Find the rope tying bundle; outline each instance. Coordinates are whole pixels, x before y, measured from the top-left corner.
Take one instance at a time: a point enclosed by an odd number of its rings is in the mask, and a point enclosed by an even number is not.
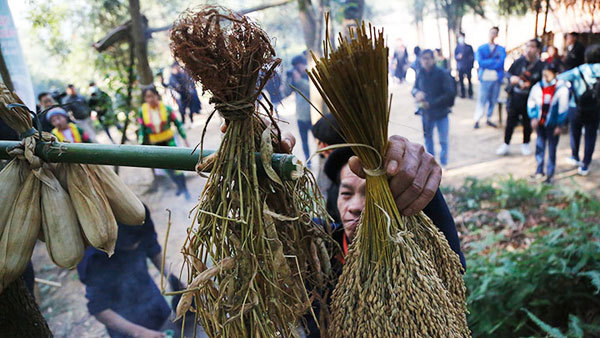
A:
[[[238,120],[244,120],[252,116],[255,107],[254,104],[249,102],[249,100],[241,100],[231,103],[216,103],[215,108],[223,118],[231,121]]]

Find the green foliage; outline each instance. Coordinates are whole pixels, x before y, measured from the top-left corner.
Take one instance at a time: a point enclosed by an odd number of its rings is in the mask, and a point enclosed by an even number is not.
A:
[[[548,186],[529,184],[525,181],[509,178],[494,185],[489,181],[467,180],[465,186],[455,191],[461,208],[469,209],[469,205],[480,205],[482,200],[491,200],[502,207],[514,207],[510,214],[522,221],[534,211],[542,216],[552,220],[553,225],[535,226],[525,230],[525,235],[533,240],[530,245],[512,250],[505,249],[506,238],[500,233],[490,232],[478,242],[470,242],[467,254],[467,269],[465,280],[468,289],[469,325],[475,337],[508,337],[531,336],[572,337],[596,336],[600,334],[600,236],[600,202],[593,197],[577,192],[551,190]]]

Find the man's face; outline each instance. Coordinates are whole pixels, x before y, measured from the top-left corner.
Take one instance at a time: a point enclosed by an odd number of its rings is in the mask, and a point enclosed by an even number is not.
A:
[[[52,97],[51,95],[46,95],[40,98],[40,106],[45,109],[51,106],[56,104],[56,103]]]
[[[75,91],[74,87],[67,87],[66,92],[67,94],[71,96],[76,95],[76,91]]]
[[[493,29],[490,29],[489,34],[489,38],[492,42],[493,41],[498,37],[498,30],[494,28],[492,28]]]
[[[429,53],[423,53],[422,55],[421,53],[420,60],[421,66],[427,71],[428,71],[434,66],[435,62],[434,57]]]
[[[305,73],[307,66],[307,65],[301,62],[296,65],[296,67],[297,71],[301,73],[301,74]]]
[[[530,41],[526,44],[525,49],[525,51],[526,57],[530,60],[537,58],[539,55],[540,51],[538,48],[536,43],[532,41]]]
[[[65,128],[67,124],[67,120],[63,115],[59,114],[54,114],[50,119],[50,123],[56,128],[60,130],[65,129]]]
[[[566,43],[567,45],[571,45],[575,43],[576,39],[572,34],[567,34],[566,37]]]
[[[354,239],[361,214],[365,204],[365,196],[366,180],[363,179],[355,175],[346,164],[342,169],[340,173],[340,187],[338,195],[337,206],[339,211],[345,234],[350,241]]]

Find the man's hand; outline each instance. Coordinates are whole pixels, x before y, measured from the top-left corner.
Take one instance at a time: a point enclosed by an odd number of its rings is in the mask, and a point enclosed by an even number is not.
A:
[[[418,91],[415,95],[415,100],[418,102],[424,101],[425,99],[425,93],[421,91]]]
[[[555,126],[554,133],[555,136],[560,135],[560,134],[562,131],[561,127],[557,126],[556,128]]]
[[[511,85],[515,85],[519,83],[520,79],[518,76],[512,75],[509,80]]]
[[[139,327],[141,328],[137,331],[136,331],[133,337],[140,338],[163,338],[167,336],[164,333],[143,328]]]
[[[531,119],[531,125],[532,129],[536,129],[539,123],[539,120],[537,119]]]
[[[441,181],[442,172],[441,168],[432,155],[426,152],[423,146],[419,144],[410,142],[405,138],[400,136],[394,135],[389,140],[386,159],[385,157],[385,167],[389,180],[390,187],[398,208],[400,212],[407,216],[414,215],[426,207],[429,202],[433,199]],[[355,156],[349,159],[349,167],[355,174],[363,178],[367,178],[359,158]]]

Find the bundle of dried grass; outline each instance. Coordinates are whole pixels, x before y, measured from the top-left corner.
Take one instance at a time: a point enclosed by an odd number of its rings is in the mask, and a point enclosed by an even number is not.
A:
[[[388,87],[388,48],[384,45],[383,32],[363,25],[351,30],[349,39],[340,36],[337,50],[331,50],[329,38],[325,41],[325,56],[319,59],[313,55],[316,65],[308,74],[317,87],[338,123],[347,142],[357,145],[352,147],[366,169],[366,203],[362,214],[357,236],[350,249],[342,275],[333,294],[332,311],[334,325],[328,330],[333,337],[452,336],[468,336],[470,332],[466,324],[465,289],[461,274],[462,269],[458,257],[450,248],[444,237],[424,214],[412,217],[403,217],[397,210],[383,167],[388,137],[389,108]]]
[[[304,177],[293,184],[281,182],[270,166],[270,155],[274,151],[272,142],[280,139],[279,132],[268,129],[255,108],[259,94],[281,60],[274,58],[274,51],[266,34],[246,17],[237,15],[220,8],[206,7],[197,11],[184,13],[174,24],[171,35],[171,47],[175,57],[205,89],[212,94],[211,101],[219,113],[229,124],[218,152],[212,159],[212,170],[196,210],[197,226],[190,233],[183,249],[187,259],[190,278],[188,292],[183,295],[177,311],[179,316],[189,309],[194,297],[199,321],[210,336],[293,336],[299,319],[309,308],[310,300],[304,287],[304,282],[317,284],[325,279],[319,258],[329,263],[329,257],[319,253],[326,235],[311,219],[315,213],[311,179]],[[263,153],[263,166],[268,179],[260,180],[253,154],[259,150]],[[209,270],[212,261],[217,263]]]

